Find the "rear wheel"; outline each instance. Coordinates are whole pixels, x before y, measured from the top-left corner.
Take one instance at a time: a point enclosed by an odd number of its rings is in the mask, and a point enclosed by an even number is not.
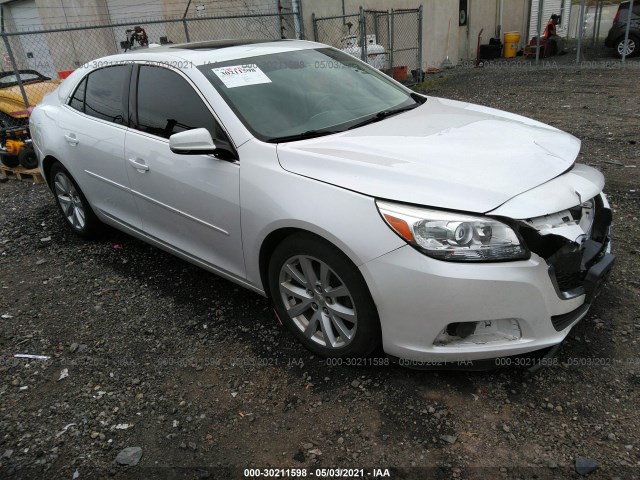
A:
[[[630,35],[626,43],[624,37],[620,38],[616,43],[616,53],[619,58],[622,58],[624,52],[626,53],[626,57],[632,57],[638,55],[640,52],[640,39],[634,35]]]
[[[51,166],[50,175],[53,193],[60,211],[66,222],[77,235],[87,238],[94,237],[100,230],[101,223],[95,215],[82,192],[68,171],[58,161]]]
[[[380,344],[380,329],[377,311],[362,275],[349,259],[334,246],[316,237],[306,234],[297,234],[285,239],[275,250],[269,263],[269,288],[278,315],[294,334],[309,350],[323,357],[361,357],[369,354]]]

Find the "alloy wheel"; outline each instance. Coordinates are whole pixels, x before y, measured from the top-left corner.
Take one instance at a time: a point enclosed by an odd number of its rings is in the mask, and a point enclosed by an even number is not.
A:
[[[86,223],[85,216],[85,211],[79,194],[70,178],[64,172],[59,172],[55,175],[54,182],[54,186],[56,198],[67,221],[74,229],[80,231],[84,229]]]
[[[323,347],[331,349],[343,348],[351,343],[355,336],[358,322],[357,314],[351,292],[339,276],[323,261],[307,255],[298,255],[288,259],[281,267],[279,277],[279,289],[281,298],[289,317],[306,338]]]
[[[631,56],[635,52],[637,47],[635,41],[630,37],[625,44],[624,39],[619,42],[617,46],[618,55],[622,56],[623,54],[627,57]]]

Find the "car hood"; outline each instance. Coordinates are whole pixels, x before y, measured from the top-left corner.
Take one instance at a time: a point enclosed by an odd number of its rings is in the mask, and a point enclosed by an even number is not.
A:
[[[288,171],[375,197],[428,206],[482,213],[495,209],[514,197],[549,181],[571,168],[580,149],[580,141],[571,135],[531,119],[486,107],[444,99],[429,97],[428,101],[418,108],[354,130],[314,139],[278,145],[278,157],[282,167]]]

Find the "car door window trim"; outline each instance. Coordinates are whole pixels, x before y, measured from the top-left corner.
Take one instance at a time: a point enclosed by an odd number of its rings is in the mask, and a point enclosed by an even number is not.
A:
[[[128,106],[133,109],[130,118],[135,119],[129,124],[132,131],[165,141],[168,143],[168,139],[149,132],[142,131],[137,128],[138,120],[138,87],[140,67],[144,66],[149,67],[161,68],[177,74],[186,81],[189,86],[193,89],[203,103],[205,107],[212,116],[214,120],[224,133],[237,158],[239,158],[237,151],[238,146],[233,139],[228,130],[215,112],[215,111],[197,86],[191,80],[191,79],[178,69],[148,61],[137,61],[135,64],[135,78],[132,77],[132,89],[130,89],[131,99]]]
[[[123,120],[129,119],[130,88],[124,88],[131,83],[132,77],[133,63],[124,64],[114,65],[97,68],[85,74],[73,89],[71,93],[66,99],[63,106],[69,108],[74,112],[79,113],[88,119],[95,120],[113,126],[127,130],[129,127],[129,122],[119,123],[102,118],[86,113],[86,97],[89,84],[89,77],[97,71],[109,68],[125,67],[129,67],[129,77],[128,82],[125,77],[125,84],[122,85],[123,93],[122,103],[123,109]],[[82,110],[79,110],[70,105],[77,91],[84,84],[84,92],[82,100]]]

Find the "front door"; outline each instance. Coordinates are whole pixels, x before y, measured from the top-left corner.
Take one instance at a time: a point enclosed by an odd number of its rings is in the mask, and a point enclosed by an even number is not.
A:
[[[127,133],[125,145],[125,158],[130,185],[143,220],[143,229],[145,233],[179,250],[235,276],[245,277],[240,225],[239,182],[240,166],[237,160],[223,160],[210,155],[179,155],[171,152],[168,139],[171,134],[194,128],[208,128],[216,142],[229,141],[204,101],[187,79],[177,72],[163,67],[142,65],[138,70],[136,112],[133,118],[133,126]]]

